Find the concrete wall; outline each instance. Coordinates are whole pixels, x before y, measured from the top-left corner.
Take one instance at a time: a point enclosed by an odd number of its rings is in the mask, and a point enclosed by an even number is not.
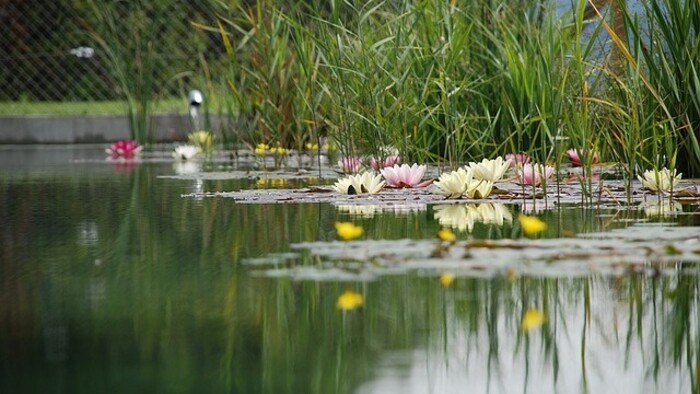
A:
[[[128,119],[124,116],[87,116],[73,117],[29,116],[15,117],[0,117],[0,144],[62,144],[85,143],[101,143],[130,138]],[[157,115],[152,118],[155,141],[159,142],[185,140],[187,135],[191,130],[191,124],[187,115]],[[218,119],[212,119],[212,128],[218,127]]]

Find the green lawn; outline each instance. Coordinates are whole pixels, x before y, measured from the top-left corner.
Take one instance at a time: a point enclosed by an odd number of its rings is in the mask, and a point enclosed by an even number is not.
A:
[[[126,101],[92,101],[90,102],[0,102],[0,116],[64,116],[87,115],[122,115],[127,113]],[[169,98],[155,103],[155,109],[154,113],[185,113],[187,110],[187,100],[184,98]]]

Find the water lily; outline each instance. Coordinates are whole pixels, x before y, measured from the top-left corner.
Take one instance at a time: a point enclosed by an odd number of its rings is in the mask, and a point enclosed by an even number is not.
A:
[[[188,141],[192,144],[198,147],[203,154],[208,154],[212,152],[214,147],[214,138],[213,134],[207,131],[201,130],[199,131],[193,132],[188,135]]]
[[[441,174],[436,182],[433,183],[435,192],[448,198],[459,198],[467,191],[467,187],[471,182],[472,178],[471,169],[458,168],[458,170]]]
[[[110,147],[105,150],[107,154],[109,154],[111,158],[116,159],[120,158],[123,159],[133,159],[137,157],[142,150],[142,146],[139,145],[136,141],[132,140],[121,140],[113,143]]]
[[[498,157],[492,160],[484,159],[480,163],[472,162],[469,163],[469,167],[471,168],[473,177],[478,180],[495,182],[500,180],[511,165],[509,160],[504,161],[502,157]]]
[[[349,175],[337,181],[332,187],[333,190],[339,193],[352,195],[353,194],[375,194],[381,191],[385,187],[386,182],[382,180],[382,176],[379,174],[374,174],[370,172],[365,172],[357,175]]]
[[[555,172],[555,168],[547,165],[539,164],[529,164],[524,164],[522,168],[518,172],[519,180],[521,184],[527,185],[540,186],[543,180],[549,179]]]
[[[537,309],[532,308],[527,310],[523,316],[521,326],[524,331],[530,331],[534,329],[538,328],[546,321],[545,316],[543,312]]]
[[[586,161],[582,160],[588,154],[585,150],[581,150],[580,152],[576,149],[570,149],[566,151],[570,161],[573,166],[580,166]],[[593,152],[591,159],[591,164],[595,164],[599,163],[599,157],[597,152]]]
[[[455,278],[455,275],[450,273],[443,273],[438,279],[440,284],[444,287],[449,287],[453,282]]]
[[[175,147],[172,153],[173,158],[184,161],[187,161],[192,159],[199,153],[199,149],[193,145],[181,145]]]
[[[370,166],[374,169],[378,171],[384,168],[393,167],[400,164],[401,160],[400,156],[396,155],[388,155],[383,160],[379,158],[372,157],[370,160]]]
[[[339,297],[336,304],[337,308],[346,311],[353,310],[362,306],[364,302],[363,298],[361,294],[351,289],[347,289]]]
[[[644,171],[643,176],[638,176],[639,180],[645,188],[649,189],[655,192],[669,192],[675,188],[682,177],[682,174],[677,174],[676,169],[670,170],[665,167],[661,170],[650,170]]]
[[[415,162],[411,167],[406,164],[400,165],[395,165],[392,167],[381,168],[380,172],[386,180],[387,185],[398,188],[409,188],[416,187],[420,182],[426,171],[426,165],[417,165]]]
[[[346,241],[355,239],[359,237],[363,234],[363,229],[361,226],[357,226],[350,222],[336,222],[335,225],[336,230],[339,237]]]
[[[268,144],[262,143],[258,143],[260,144],[257,144],[254,150],[254,153],[259,156],[264,156],[268,152],[270,148]]]
[[[480,199],[487,198],[493,190],[494,185],[492,181],[484,180],[473,180],[468,183],[465,193],[466,196],[471,199]]]
[[[355,157],[346,157],[338,160],[338,166],[341,172],[347,174],[355,174],[361,171],[362,166],[362,162],[359,158]]]
[[[532,235],[536,234],[545,230],[547,226],[545,222],[534,216],[520,215],[518,218],[520,224],[523,232],[526,235]]]
[[[456,241],[456,235],[449,228],[445,227],[444,227],[439,230],[437,234],[438,238],[442,241],[452,242]]]
[[[288,149],[280,146],[278,146],[270,148],[270,152],[274,155],[282,156],[288,154]]]
[[[530,162],[530,156],[525,153],[510,153],[505,155],[505,159],[510,161],[510,166],[513,167],[519,167]]]

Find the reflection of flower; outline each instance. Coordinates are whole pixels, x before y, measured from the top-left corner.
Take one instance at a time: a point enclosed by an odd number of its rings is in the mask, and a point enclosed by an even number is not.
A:
[[[343,294],[339,296],[336,306],[340,309],[344,311],[353,310],[357,308],[362,306],[364,302],[361,294],[351,289],[346,289]]]
[[[471,168],[473,177],[478,180],[481,180],[495,182],[500,180],[510,166],[510,161],[504,161],[502,157],[498,157],[492,160],[484,159],[479,163],[471,162],[470,161],[469,166]]]
[[[518,172],[520,184],[528,185],[539,186],[543,180],[549,179],[555,172],[555,168],[547,165],[539,164],[524,164],[522,168]]]
[[[491,224],[502,225],[507,222],[511,223],[513,219],[511,213],[504,204],[496,203],[483,203],[480,204],[442,205],[434,206],[434,217],[441,226],[455,228],[460,231],[472,231],[475,223],[479,222],[487,224]]]
[[[589,159],[586,157],[588,154],[585,150],[581,150],[580,152],[576,149],[570,149],[566,151],[570,161],[573,166],[580,166],[588,160],[592,162],[589,164],[595,164],[599,163],[599,157],[597,152],[593,152],[592,157]]]
[[[339,160],[338,164],[340,171],[346,174],[354,174],[360,171],[362,167],[362,163],[360,159],[356,157],[346,157]]]
[[[426,171],[426,166],[414,164],[411,166],[404,164],[400,166],[398,164],[391,167],[382,168],[380,171],[386,180],[387,184],[392,187],[402,188],[406,187],[410,188],[418,185]]]
[[[525,199],[527,200],[522,200],[521,212],[527,214],[540,213],[546,210],[553,209],[554,205],[553,200],[549,199],[550,200],[540,199],[535,200],[529,199]]]
[[[682,212],[682,204],[676,201],[669,199],[664,199],[656,201],[645,201],[640,204],[640,208],[644,211],[645,216],[650,217],[665,217],[670,216],[678,212]]]
[[[197,147],[193,145],[181,145],[174,148],[174,152],[172,154],[173,158],[185,161],[193,159],[197,155],[199,151]]]
[[[677,174],[676,169],[670,170],[665,167],[661,171],[651,170],[644,171],[643,176],[638,175],[639,180],[643,186],[655,192],[659,192],[661,191],[668,192],[675,188],[682,177],[682,174]]]
[[[344,178],[338,180],[332,187],[332,189],[341,194],[376,194],[384,188],[385,184],[380,174],[375,175],[370,172],[365,172],[357,175],[349,175]]]
[[[510,166],[513,167],[517,167],[521,166],[530,162],[530,157],[525,153],[520,153],[512,154],[514,153],[510,153],[505,155],[505,159],[510,161]]]
[[[207,131],[202,130],[193,132],[188,135],[188,139],[189,143],[194,145],[200,149],[204,154],[208,154],[212,152],[214,147],[214,138],[213,134]]]
[[[109,154],[111,158],[116,159],[120,158],[123,159],[131,159],[135,158],[141,153],[142,147],[136,141],[132,140],[121,140],[113,143],[110,147],[105,150],[107,154]]]
[[[200,164],[195,161],[178,161],[173,164],[173,168],[176,174],[181,175],[185,175],[194,174],[200,172]]]
[[[377,213],[381,211],[380,206],[376,205],[359,204],[355,205],[351,204],[340,204],[335,207],[340,211],[346,213],[352,216],[368,217],[373,217]]]
[[[471,181],[472,177],[471,170],[466,170],[460,167],[458,170],[441,174],[436,182],[432,183],[435,185],[435,192],[448,198],[459,198],[466,192],[468,183]]]
[[[350,222],[336,222],[335,226],[338,236],[344,240],[350,240],[355,239],[361,236],[363,232],[363,228],[361,226],[357,226]]]

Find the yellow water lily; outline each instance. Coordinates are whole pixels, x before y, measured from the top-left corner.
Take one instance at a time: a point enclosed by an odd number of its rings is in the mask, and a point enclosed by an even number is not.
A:
[[[500,180],[511,165],[511,160],[504,160],[500,156],[493,160],[483,159],[480,163],[472,162],[469,163],[469,167],[472,171],[473,177],[480,181],[488,181],[495,182]]]
[[[386,183],[385,182],[380,174],[374,174],[370,172],[365,172],[355,175],[349,175],[338,180],[335,184],[331,186],[334,191],[343,194],[375,194],[381,191],[384,187]]]
[[[537,309],[531,308],[526,311],[522,319],[521,327],[525,331],[530,331],[534,329],[538,328],[544,324],[545,320],[545,316],[543,312]]]
[[[267,153],[270,148],[268,144],[262,143],[258,143],[260,144],[257,144],[254,151],[256,155],[263,156]]]
[[[435,192],[448,198],[460,198],[467,190],[468,185],[471,183],[472,178],[471,169],[458,168],[458,170],[441,174],[436,182],[433,183]]]
[[[645,187],[655,192],[669,192],[674,189],[682,177],[682,174],[677,174],[676,169],[670,170],[665,167],[660,170],[650,170],[644,171],[643,176],[638,175],[638,179],[642,184]]]
[[[285,155],[288,153],[288,149],[283,147],[277,146],[278,147],[274,147],[270,148],[270,152],[274,155],[278,155],[280,156]]]
[[[213,134],[207,131],[202,130],[193,132],[188,135],[188,141],[199,148],[202,153],[206,154],[211,153],[214,147],[214,138]]]
[[[546,229],[546,223],[534,216],[520,215],[518,218],[524,234],[527,235],[533,235],[543,231]]]
[[[449,228],[443,227],[438,231],[437,235],[440,240],[444,241],[453,242],[456,240],[456,236]]]
[[[359,307],[363,306],[364,301],[361,294],[351,289],[346,289],[339,297],[336,304],[337,308],[346,311],[353,310]]]
[[[453,282],[455,278],[455,275],[450,273],[443,273],[439,278],[439,283],[444,287],[449,287]]]
[[[335,225],[336,230],[339,237],[346,241],[355,239],[359,237],[363,234],[363,229],[361,226],[357,226],[350,222],[336,222]]]

